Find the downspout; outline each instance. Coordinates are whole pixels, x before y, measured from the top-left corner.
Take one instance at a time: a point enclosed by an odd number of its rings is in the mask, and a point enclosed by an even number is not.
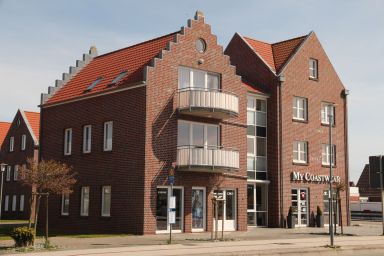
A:
[[[344,144],[345,150],[345,164],[346,190],[346,194],[347,222],[347,226],[350,226],[351,217],[350,210],[350,201],[349,180],[349,153],[348,132],[348,102],[347,97],[349,94],[349,90],[345,89],[343,92],[344,100],[344,126],[345,142],[344,140],[345,146]]]
[[[279,190],[279,209],[280,223],[280,227],[283,228],[285,227],[284,204],[284,195],[283,191],[284,186],[283,175],[283,167],[282,146],[282,95],[281,97],[282,91],[282,86],[285,81],[285,76],[282,74],[278,76],[278,81],[279,83],[277,87],[277,93],[278,93],[277,97],[278,101],[277,100],[278,116],[278,148],[279,152],[278,167]]]

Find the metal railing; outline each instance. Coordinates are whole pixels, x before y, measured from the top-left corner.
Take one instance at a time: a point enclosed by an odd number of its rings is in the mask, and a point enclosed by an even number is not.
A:
[[[219,146],[210,146],[206,147],[198,146],[180,146],[177,150],[177,165],[187,167],[204,167],[212,169],[239,169],[239,151],[235,149],[227,148],[223,148]]]
[[[213,113],[215,110],[220,111],[226,111],[233,114],[237,115],[239,111],[239,101],[238,96],[233,93],[229,92],[225,92],[221,90],[217,89],[210,89],[189,87],[178,90],[178,109],[187,109],[191,110],[194,108],[204,109],[202,108],[210,109]]]

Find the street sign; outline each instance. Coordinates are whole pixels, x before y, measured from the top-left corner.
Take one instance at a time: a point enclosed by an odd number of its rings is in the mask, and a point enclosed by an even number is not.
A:
[[[175,196],[171,196],[170,198],[169,205],[169,209],[175,209],[176,207],[176,197]]]
[[[176,212],[172,209],[170,209],[169,212],[169,224],[175,224],[176,222]]]

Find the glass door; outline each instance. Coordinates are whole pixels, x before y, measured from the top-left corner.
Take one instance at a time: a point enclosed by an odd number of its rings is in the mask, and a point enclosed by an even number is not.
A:
[[[192,231],[203,231],[205,230],[205,226],[206,220],[205,222],[206,215],[206,211],[205,192],[205,188],[201,188],[195,187],[196,188],[192,188]]]
[[[219,201],[218,202],[218,230],[221,231],[224,223],[224,230],[227,231],[232,231],[236,230],[236,191],[234,190],[229,189],[227,190],[215,190],[214,193],[223,193],[223,199],[225,200]],[[216,222],[214,218],[214,223],[213,226],[214,226]],[[216,216],[216,213],[214,213],[214,217]]]
[[[308,225],[308,189],[292,189],[291,192],[291,200],[292,204],[293,214],[296,218],[296,225],[299,227],[304,227]]]
[[[247,188],[247,212],[248,226],[254,226],[263,227],[267,226],[268,200],[268,184],[258,183],[248,183]]]
[[[170,226],[168,218],[169,208],[169,201],[172,194],[170,187],[161,187],[157,188],[156,211],[156,232],[159,233],[165,232],[169,232]],[[176,220],[175,224],[172,224],[172,230],[175,230],[175,232],[182,232],[183,228],[183,188],[181,187],[173,187],[173,194],[176,198]]]

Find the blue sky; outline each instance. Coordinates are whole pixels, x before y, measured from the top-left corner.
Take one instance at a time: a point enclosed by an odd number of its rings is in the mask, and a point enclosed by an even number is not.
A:
[[[207,23],[211,24],[213,33],[217,35],[219,43],[225,47],[235,32],[270,42],[282,40],[306,34],[311,30],[315,31],[344,84],[351,92],[349,100],[350,154],[350,170],[352,180],[357,180],[369,155],[384,153],[384,113],[384,89],[382,75],[384,48],[384,1],[377,0],[363,1],[356,0],[340,1],[296,0],[274,1],[229,1],[225,0],[185,1],[180,0],[168,1],[113,1],[69,0],[63,1],[41,0],[0,0],[0,121],[11,121],[18,108],[37,111],[41,92],[46,92],[48,86],[53,85],[55,81],[92,45],[96,45],[100,54],[177,30],[186,24],[187,19],[192,18],[196,10],[202,10],[205,14]]]

